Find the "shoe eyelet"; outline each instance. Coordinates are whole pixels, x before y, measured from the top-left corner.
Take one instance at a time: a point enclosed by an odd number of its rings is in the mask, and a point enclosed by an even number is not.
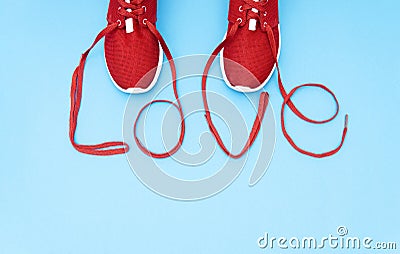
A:
[[[242,24],[243,20],[242,18],[238,18],[237,21],[240,23],[238,24]]]
[[[143,25],[147,26],[147,23],[148,19],[146,17],[145,20],[144,18],[142,22],[143,24]]]
[[[264,12],[264,16],[267,16],[267,12]]]
[[[119,11],[123,8],[121,7],[122,6],[118,7],[118,11]]]
[[[142,6],[142,9],[143,7],[145,14],[147,11],[147,10],[146,6]]]
[[[266,28],[268,24],[267,22],[264,22],[263,25],[264,28]]]
[[[239,6],[239,12],[243,12],[243,6],[241,6],[243,5]]]
[[[117,21],[118,27],[121,27],[122,25],[122,21],[118,19]]]

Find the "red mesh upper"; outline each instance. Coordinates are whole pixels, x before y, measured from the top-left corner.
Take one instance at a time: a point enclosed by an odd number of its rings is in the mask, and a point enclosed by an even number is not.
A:
[[[156,22],[156,12],[157,0],[145,0],[140,5],[146,6],[146,12],[139,20],[134,20],[134,32],[127,34],[124,28],[118,29],[114,32],[106,36],[105,41],[105,57],[110,74],[115,82],[123,89],[134,88],[140,88],[144,89],[148,87],[154,79],[156,72],[156,67],[158,66],[160,50],[158,41],[145,25],[139,22],[145,18],[149,21]],[[109,9],[107,19],[109,23],[113,23],[120,19],[124,23],[124,18],[120,16],[117,11],[119,6],[117,0],[110,0]]]
[[[241,26],[232,40],[226,46],[223,52],[225,73],[232,86],[242,86],[254,89],[260,86],[269,76],[273,69],[275,64],[273,55],[269,45],[267,34],[262,29],[262,25],[258,22],[256,31],[250,31],[248,28],[248,22]],[[279,42],[279,35],[280,37],[278,26],[279,22],[278,15],[277,0],[269,0],[268,4],[272,5],[267,7],[268,13],[266,17],[267,20],[271,20],[275,25],[273,26],[269,23],[272,27],[275,36],[277,49],[280,47]],[[234,4],[231,2],[230,14],[229,15],[230,19],[242,15],[236,7],[239,4],[237,0],[232,0]],[[228,31],[229,31],[233,24],[231,21],[229,24]],[[253,74],[257,78],[258,82],[254,80]]]

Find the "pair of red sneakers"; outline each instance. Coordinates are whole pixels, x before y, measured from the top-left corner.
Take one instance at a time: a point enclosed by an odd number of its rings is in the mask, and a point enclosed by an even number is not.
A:
[[[276,67],[279,87],[284,99],[281,112],[281,121],[283,133],[293,147],[301,153],[314,157],[320,158],[329,156],[338,152],[342,146],[347,132],[347,115],[340,145],[332,151],[320,154],[313,153],[303,150],[295,144],[285,129],[284,112],[286,104],[299,118],[312,123],[321,124],[331,121],[338,115],[339,105],[335,95],[325,86],[318,84],[307,84],[296,87],[289,93],[285,91],[282,81],[278,64],[278,60],[280,48],[280,37],[278,7],[278,0],[230,0],[230,5],[228,18],[229,24],[226,38],[214,51],[210,57],[205,68],[202,83],[202,90],[206,119],[211,131],[217,142],[226,154],[233,158],[238,158],[248,151],[258,134],[268,103],[268,93],[262,92],[260,96],[259,109],[247,142],[242,151],[235,155],[230,153],[223,143],[212,120],[207,100],[206,88],[208,72],[217,55],[221,53],[221,67],[225,81],[232,89],[242,92],[254,92],[263,88],[271,77]],[[174,93],[176,98],[176,103],[164,100],[152,101],[141,110],[139,117],[143,110],[155,103],[169,103],[179,111],[182,121],[180,139],[173,149],[163,154],[154,153],[146,149],[136,137],[136,143],[143,152],[155,158],[165,158],[177,152],[182,144],[185,132],[185,126],[184,117],[176,85],[176,70],[172,56],[164,40],[156,28],[155,24],[157,19],[157,0],[110,0],[107,18],[108,24],[106,28],[101,31],[89,49],[83,54],[80,62],[73,75],[71,93],[70,138],[72,144],[80,152],[96,155],[106,155],[121,154],[127,152],[129,148],[125,142],[111,142],[95,145],[80,145],[75,142],[75,132],[82,95],[82,85],[85,62],[90,50],[105,36],[105,56],[108,70],[113,81],[117,88],[126,93],[143,93],[148,91],[156,84],[163,60],[163,54],[165,54],[171,67]],[[308,118],[299,111],[290,100],[293,94],[301,87],[317,87],[323,89],[332,95],[336,103],[337,109],[335,114],[332,118],[322,121],[316,121]]]

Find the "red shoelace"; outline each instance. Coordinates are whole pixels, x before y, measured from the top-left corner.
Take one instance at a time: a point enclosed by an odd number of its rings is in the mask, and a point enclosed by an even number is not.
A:
[[[183,142],[185,131],[185,125],[183,112],[177,89],[176,74],[176,69],[174,61],[165,41],[155,26],[149,20],[145,24],[159,42],[169,62],[172,74],[174,95],[176,99],[176,103],[168,100],[154,100],[143,107],[140,111],[134,125],[134,136],[137,144],[141,151],[150,156],[156,158],[166,158],[177,152],[181,146]],[[156,153],[152,152],[145,147],[136,135],[137,123],[145,109],[157,103],[169,104],[176,108],[179,112],[181,120],[181,126],[179,139],[177,143],[170,151],[163,153]],[[110,24],[99,33],[90,47],[83,53],[79,64],[76,68],[72,76],[71,93],[71,100],[70,121],[69,134],[70,140],[75,149],[86,154],[101,156],[107,156],[127,153],[129,150],[129,145],[124,142],[109,142],[93,145],[86,145],[78,144],[75,140],[75,134],[78,120],[78,116],[81,104],[82,96],[82,88],[84,72],[84,69],[87,57],[90,52],[99,41],[108,34],[118,29],[124,28],[124,23],[120,21]],[[139,15],[143,14],[143,9],[141,5],[135,5],[127,3],[122,0],[118,0],[119,4],[124,8],[119,9],[120,14],[128,18],[138,19]],[[130,9],[129,13],[126,9]]]
[[[341,142],[338,147],[330,151],[323,153],[315,153],[307,151],[299,147],[293,140],[286,129],[284,117],[285,109],[286,105],[301,119],[307,122],[315,124],[322,124],[330,122],[336,118],[339,112],[339,103],[334,93],[325,86],[321,84],[305,84],[297,86],[287,93],[284,87],[278,62],[275,39],[272,28],[266,23],[260,25],[262,25],[268,37],[270,49],[272,50],[277,71],[278,81],[280,91],[284,100],[282,105],[281,114],[281,127],[284,135],[292,147],[302,154],[317,158],[322,158],[334,155],[342,148],[347,133],[348,125],[348,115],[345,116],[345,123],[342,135]],[[210,69],[215,59],[220,52],[230,41],[234,39],[239,27],[244,26],[247,20],[252,19],[257,19],[260,21],[260,14],[249,11],[245,21],[240,18],[236,21],[228,32],[226,38],[219,44],[210,57],[207,63],[203,74],[202,85],[202,95],[206,114],[205,116],[211,132],[215,138],[218,144],[227,155],[233,158],[239,158],[249,150],[258,134],[263,119],[263,115],[268,104],[268,94],[264,92],[261,93],[260,98],[258,113],[249,136],[248,140],[240,153],[235,155],[228,151],[221,138],[212,120],[207,99],[207,94],[206,90],[207,78]],[[291,100],[292,97],[300,88],[310,87],[319,88],[329,93],[333,98],[336,104],[336,112],[331,118],[324,120],[314,120],[309,118],[300,112]],[[243,10],[247,11],[253,8],[259,9],[262,14],[267,2],[255,2],[251,0],[244,0]]]

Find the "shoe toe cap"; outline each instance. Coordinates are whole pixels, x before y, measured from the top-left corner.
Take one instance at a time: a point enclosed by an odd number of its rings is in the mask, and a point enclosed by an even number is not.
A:
[[[147,29],[143,29],[142,31],[129,34],[126,34],[124,30],[119,30],[105,38],[105,56],[108,70],[113,81],[121,90],[126,91],[130,90],[134,91],[147,90],[156,78],[160,60],[160,50],[158,41],[155,38]]]

